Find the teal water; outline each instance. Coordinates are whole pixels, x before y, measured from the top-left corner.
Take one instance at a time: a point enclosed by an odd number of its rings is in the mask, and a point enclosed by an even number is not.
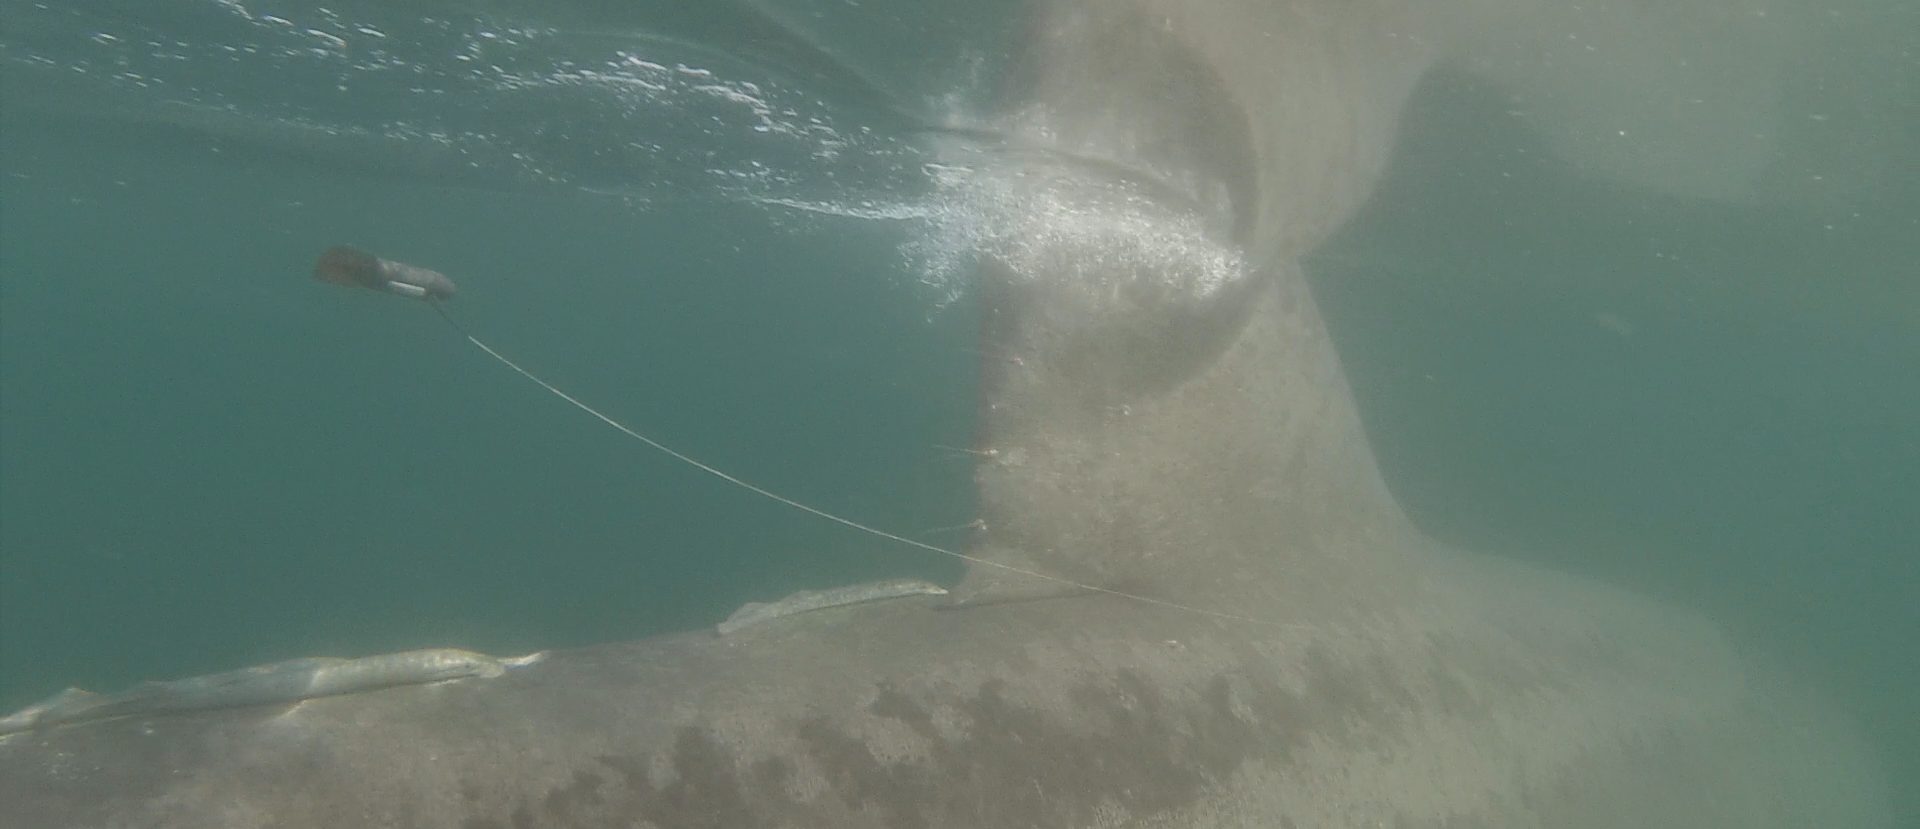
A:
[[[1415,106],[1396,170],[1364,216],[1316,259],[1317,285],[1383,465],[1399,499],[1425,530],[1442,540],[1595,576],[1697,608],[1842,701],[1883,750],[1892,781],[1920,779],[1920,727],[1911,690],[1920,680],[1920,371],[1920,189],[1913,180],[1840,220],[1803,207],[1739,208],[1662,199],[1583,179],[1557,166],[1495,100],[1441,76]],[[1894,783],[1898,825],[1920,825],[1920,792]]]
[[[446,116],[576,174],[555,186],[491,187],[501,177],[418,170],[403,156],[344,166],[338,140],[294,151],[93,117],[6,120],[0,148],[0,710],[72,685],[100,689],[290,657],[454,645],[501,653],[623,639],[714,623],[743,601],[885,575],[952,579],[954,567],[748,496],[649,452],[485,360],[420,305],[314,283],[306,273],[323,248],[344,242],[445,271],[462,283],[455,309],[473,332],[580,397],[681,450],[811,504],[914,535],[970,520],[967,459],[974,405],[974,321],[964,290],[922,284],[900,223],[790,212],[703,194],[709,165],[679,150],[725,140],[712,164],[739,172],[761,158],[794,175],[774,195],[807,195],[825,186],[819,170],[864,176],[862,162],[756,146],[752,119],[721,120],[719,137],[648,126],[671,151],[618,160],[560,157],[588,139],[516,127],[527,117],[569,124],[598,99],[554,94],[552,114],[519,97]],[[1485,91],[1441,76],[1417,99],[1394,171],[1373,207],[1311,265],[1390,482],[1420,523],[1442,539],[1595,575],[1701,608],[1829,690],[1875,735],[1894,779],[1920,779],[1920,724],[1907,693],[1920,675],[1920,316],[1920,187],[1886,166],[1874,197],[1849,205],[1732,206],[1668,200],[1593,180],[1559,164]],[[1872,141],[1918,158],[1920,117],[1892,84]],[[651,164],[646,193],[606,194],[633,181],[624,163]],[[318,85],[308,116],[340,117]],[[686,114],[660,103],[640,115]]]
[[[497,197],[330,181],[292,169],[99,154],[69,144],[13,145],[4,235],[4,509],[0,692],[11,704],[66,682],[94,688],[284,656],[456,643],[500,652],[622,638],[715,622],[740,602],[874,572],[952,576],[947,564],[912,557],[722,485],[660,457],[562,404],[472,350],[424,306],[320,284],[307,275],[317,252],[344,238],[441,267],[463,282],[454,310],[477,332],[556,382],[683,449],[767,485],[885,525],[925,530],[969,521],[967,465],[935,445],[967,445],[972,411],[970,321],[964,309],[932,313],[920,289],[888,280],[884,237],[865,243],[880,255],[849,255],[810,236],[772,230],[745,210],[661,218],[592,202]]]

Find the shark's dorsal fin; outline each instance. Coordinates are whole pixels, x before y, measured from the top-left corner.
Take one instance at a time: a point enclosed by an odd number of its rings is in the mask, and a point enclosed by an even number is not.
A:
[[[1244,319],[1225,319],[1234,336],[1202,371],[1169,387],[1113,399],[1061,376],[1060,363],[1074,359],[1030,337],[1017,318],[994,328],[982,434],[990,453],[976,470],[986,542],[975,554],[1034,570],[1225,611],[1248,613],[1273,600],[1300,602],[1336,593],[1347,598],[1399,584],[1395,574],[1408,529],[1378,473],[1324,325],[1298,270],[1248,282]],[[960,603],[988,603],[1059,591],[1059,585],[1032,583],[997,568],[974,567],[955,595]],[[990,321],[1011,315],[1008,305],[986,308]]]
[[[1424,56],[1384,62],[1365,50],[1365,30],[1316,31],[1315,39],[1274,43],[1280,54],[1298,46],[1297,58],[1239,73],[1196,42],[1209,36],[1210,12],[1173,6],[1173,24],[1120,2],[1042,19],[1035,58],[1012,75],[1028,88],[1014,98],[1034,102],[1007,116],[1006,132],[1046,137],[1068,153],[1126,163],[1184,192],[1201,216],[1114,217],[1102,232],[1099,205],[1069,215],[1028,209],[982,269],[983,360],[978,482],[984,533],[978,555],[1025,568],[1224,611],[1257,615],[1272,602],[1393,589],[1407,525],[1381,480],[1324,324],[1294,258],[1352,211],[1386,162],[1396,108],[1424,69]],[[1050,589],[990,568],[975,567],[955,595],[960,603],[990,603]],[[1245,104],[1274,73],[1312,69],[1322,86],[1292,102],[1286,118]],[[1068,189],[1033,173],[1013,178],[1014,199],[1068,201]],[[1291,145],[1349,169],[1320,172],[1305,158],[1276,158],[1273,150]],[[1326,72],[1346,50],[1368,57],[1365,73]],[[1336,144],[1349,148],[1330,160],[1323,150]],[[1142,239],[1142,225],[1169,235]]]
[[[1017,211],[1006,242],[985,252],[980,489],[981,556],[1089,584],[1127,584],[1142,594],[1259,616],[1258,608],[1226,598],[1302,600],[1394,588],[1400,538],[1412,534],[1379,475],[1333,346],[1297,262],[1360,209],[1386,170],[1402,106],[1432,66],[1449,63],[1476,71],[1531,101],[1529,114],[1567,160],[1612,178],[1691,195],[1734,193],[1764,165],[1764,141],[1747,141],[1721,159],[1699,149],[1733,133],[1765,133],[1771,55],[1715,48],[1713,66],[1689,67],[1680,90],[1653,89],[1669,70],[1641,66],[1664,54],[1687,54],[1687,34],[1716,26],[1714,13],[1682,5],[1592,9],[1575,4],[1485,0],[1452,6],[1386,3],[1195,3],[1166,0],[1047,4],[1036,20],[1027,56],[1012,73],[1002,132],[1074,157],[1106,159],[1181,192],[1192,218],[1122,217],[1100,232],[1097,208],[1079,209],[1045,173],[1010,176],[1034,208]],[[977,567],[955,595],[977,603],[1041,588]],[[1604,54],[1561,56],[1568,31]],[[1775,23],[1742,21],[1763,44]],[[1677,112],[1696,97],[1715,102],[1704,112]]]

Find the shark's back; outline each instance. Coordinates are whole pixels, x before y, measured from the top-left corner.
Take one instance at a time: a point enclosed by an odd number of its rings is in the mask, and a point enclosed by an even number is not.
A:
[[[956,827],[1529,826],[1693,829],[1888,825],[1881,782],[1851,730],[1780,681],[1738,658],[1708,623],[1615,590],[1503,562],[1429,551],[1402,602],[1330,618],[1273,611],[1287,625],[1251,627],[1097,595],[948,610],[924,596],[800,614],[722,636],[702,632],[551,654],[500,676],[221,711],[134,716],[18,734],[0,742],[0,817],[7,825],[227,829],[246,827]]]

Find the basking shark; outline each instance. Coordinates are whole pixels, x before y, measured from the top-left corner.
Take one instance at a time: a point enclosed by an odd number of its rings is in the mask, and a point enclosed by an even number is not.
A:
[[[1541,98],[1537,113],[1569,158],[1605,175],[1715,198],[1736,191],[1764,154],[1745,127],[1766,115],[1760,97],[1714,96],[1715,119],[1687,125],[1657,100],[1697,89],[1634,92],[1583,75],[1577,53],[1541,69],[1502,53],[1507,38],[1550,37],[1569,12],[1527,2],[1351,0],[1048,0],[1032,9],[1020,62],[1008,71],[995,129],[1022,142],[1129,170],[1152,198],[1119,200],[1111,226],[1061,228],[1058,205],[1085,197],[1076,171],[1035,161],[994,183],[1013,216],[978,278],[983,317],[976,565],[951,589],[915,584],[800,596],[792,607],[752,606],[725,627],[504,660],[451,651],[426,654],[435,669],[406,682],[407,655],[384,656],[363,684],[350,661],[302,661],[26,711],[0,743],[0,825],[27,827],[1135,827],[1869,827],[1890,825],[1883,783],[1864,743],[1842,716],[1698,616],[1605,585],[1437,545],[1407,521],[1382,478],[1299,260],[1361,207],[1389,160],[1399,109],[1437,62],[1465,59]],[[1689,3],[1679,22],[1622,23],[1650,6],[1581,10],[1609,22],[1581,29],[1690,43],[1686,24],[1733,19]],[[1584,128],[1603,122],[1613,130],[1671,130],[1672,140],[1635,154]],[[1755,74],[1726,63],[1669,83],[1745,90]],[[324,677],[324,693],[255,693],[254,678]],[[1137,250],[1162,231],[1181,242]]]

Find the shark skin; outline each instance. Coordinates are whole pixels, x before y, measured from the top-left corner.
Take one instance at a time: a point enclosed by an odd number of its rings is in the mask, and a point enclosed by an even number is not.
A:
[[[1709,625],[1646,602],[1550,574],[1464,559],[1423,573],[1425,586],[1402,607],[1260,630],[1102,595],[948,610],[917,598],[797,616],[723,638],[704,632],[557,653],[505,676],[186,716],[127,718],[15,735],[0,746],[0,815],[9,826],[166,827],[925,827],[1554,826],[1558,827],[1875,826],[1870,769],[1831,761],[1858,756],[1818,710],[1760,693]]]
[[[974,568],[949,598],[917,596],[797,614],[721,636],[706,631],[557,652],[501,675],[244,708],[64,724],[0,737],[0,825],[44,827],[458,827],[727,827],[1686,827],[1889,827],[1884,784],[1867,748],[1846,720],[1695,615],[1592,582],[1435,546],[1404,518],[1378,472],[1331,341],[1296,261],[1359,208],[1386,165],[1400,105],[1448,45],[1483,31],[1474,4],[1223,2],[1107,0],[1041,4],[1024,62],[1008,75],[1003,132],[1137,171],[1201,218],[1192,255],[1171,260],[1110,256],[1129,232],[1066,234],[1036,207],[983,268],[982,528],[972,552],[994,561],[1203,609],[1201,613]],[[1035,205],[1058,203],[1046,175],[1010,182]]]

